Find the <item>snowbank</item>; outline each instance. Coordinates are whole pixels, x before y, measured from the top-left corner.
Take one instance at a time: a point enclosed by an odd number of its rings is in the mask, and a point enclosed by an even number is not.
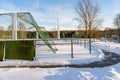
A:
[[[113,52],[119,55],[120,55],[120,44],[119,43],[109,42],[94,42],[92,45],[104,50],[111,52]]]

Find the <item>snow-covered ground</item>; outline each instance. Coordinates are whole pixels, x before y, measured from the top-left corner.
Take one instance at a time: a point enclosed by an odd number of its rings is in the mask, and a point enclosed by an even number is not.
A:
[[[120,63],[117,64],[112,66],[101,68],[71,68],[67,67],[55,68],[0,68],[0,80],[120,80]],[[110,42],[104,43],[106,42],[94,42],[92,45],[92,54],[89,54],[89,52],[88,48],[84,48],[83,46],[78,45],[74,45],[74,57],[72,60],[70,53],[70,45],[56,45],[56,48],[59,50],[54,54],[49,52],[49,54],[46,52],[41,53],[40,47],[38,45],[37,49],[39,49],[35,52],[37,53],[36,57],[36,61],[6,61],[0,62],[0,66],[7,65],[17,65],[15,66],[24,65],[28,65],[32,64],[36,65],[38,64],[42,65],[57,64],[79,64],[92,62],[100,60],[104,58],[104,56],[101,50],[99,49],[103,49],[114,52],[118,54],[119,54],[120,48],[120,44],[118,44]]]
[[[10,68],[0,69],[0,80],[120,80],[120,63],[118,64],[113,66],[101,68]]]
[[[101,49],[105,50],[116,53],[116,54],[120,55],[120,43],[108,42],[94,42],[93,45],[100,48]]]
[[[92,50],[92,54],[89,54],[89,50],[88,49],[83,47],[83,46],[78,45],[74,45],[73,48],[73,57],[74,57],[72,60],[71,55],[71,48],[70,44],[66,45],[56,45],[56,47],[58,50],[55,54],[51,52],[46,51],[48,52],[46,52],[42,51],[42,47],[39,47],[38,45],[36,52],[37,53],[36,56],[37,61],[39,61],[41,63],[47,63],[45,62],[52,64],[79,64],[92,62],[101,60],[104,56],[102,56],[103,54],[101,50],[97,48],[94,48],[93,52]]]

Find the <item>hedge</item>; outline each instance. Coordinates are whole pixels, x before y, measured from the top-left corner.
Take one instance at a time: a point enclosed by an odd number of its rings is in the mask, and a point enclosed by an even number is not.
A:
[[[34,42],[35,41],[20,41],[16,40],[18,41],[6,41],[6,52],[5,59],[11,59],[14,60],[12,59],[17,60],[33,60],[35,56]]]
[[[0,41],[0,61],[4,60],[3,59],[4,49],[4,41]]]

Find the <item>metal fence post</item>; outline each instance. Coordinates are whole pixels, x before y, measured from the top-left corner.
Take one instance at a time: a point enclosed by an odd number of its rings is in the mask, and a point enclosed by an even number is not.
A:
[[[82,39],[80,39],[80,46],[82,46]]]
[[[37,40],[34,40],[34,47],[35,49],[34,53],[35,51],[34,56],[34,60],[36,60],[36,44]]]
[[[86,46],[86,39],[85,37],[84,41],[83,45],[84,43],[84,49]]]
[[[91,38],[89,38],[89,51],[91,55]]]
[[[71,37],[71,58],[73,58],[73,42]]]
[[[3,60],[7,60],[5,59],[6,53],[6,41],[4,41],[4,49]]]

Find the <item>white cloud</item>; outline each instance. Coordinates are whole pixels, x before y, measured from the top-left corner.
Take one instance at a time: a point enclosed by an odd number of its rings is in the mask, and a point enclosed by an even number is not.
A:
[[[41,4],[40,0],[35,0],[35,3],[32,3],[32,6],[36,8],[39,8],[40,6],[40,2]]]
[[[29,8],[25,6],[24,6],[25,8],[18,6],[15,5],[9,2],[8,4],[7,2],[5,7],[4,4],[1,4],[0,7],[0,13],[3,12],[1,13],[9,12],[7,13],[14,12],[31,12],[36,21],[39,25],[47,27],[45,28],[49,30],[52,29],[50,28],[56,27],[57,19],[57,11],[56,13],[57,9],[58,6],[56,5],[50,5],[52,6],[47,5],[46,7],[46,5],[39,7],[42,8],[44,11],[36,9],[36,6],[34,6],[30,8]],[[76,26],[76,22],[74,21],[75,15],[73,7],[72,8],[71,4],[62,4],[64,5],[58,7],[60,7],[60,25],[61,29],[74,29]],[[36,5],[40,5],[40,0],[35,0],[37,1],[34,3],[32,4]]]
[[[36,11],[32,12],[33,15],[37,21],[39,25],[43,25],[49,30],[51,30],[49,29],[57,26],[56,22],[57,24],[57,10],[58,6],[45,6],[44,8],[45,12],[38,12]],[[59,17],[60,23],[60,29],[75,29],[77,26],[77,22],[73,19],[77,17],[74,15],[76,15],[72,6],[71,8],[71,5],[65,4],[67,5],[63,4],[65,5],[59,6],[60,10],[59,11],[59,15],[60,19]]]
[[[39,5],[40,4],[40,0],[36,0],[36,4]]]
[[[22,9],[20,9],[20,8],[16,6],[11,3],[3,3],[1,4],[0,5],[0,13],[4,13],[17,12],[22,11]]]

